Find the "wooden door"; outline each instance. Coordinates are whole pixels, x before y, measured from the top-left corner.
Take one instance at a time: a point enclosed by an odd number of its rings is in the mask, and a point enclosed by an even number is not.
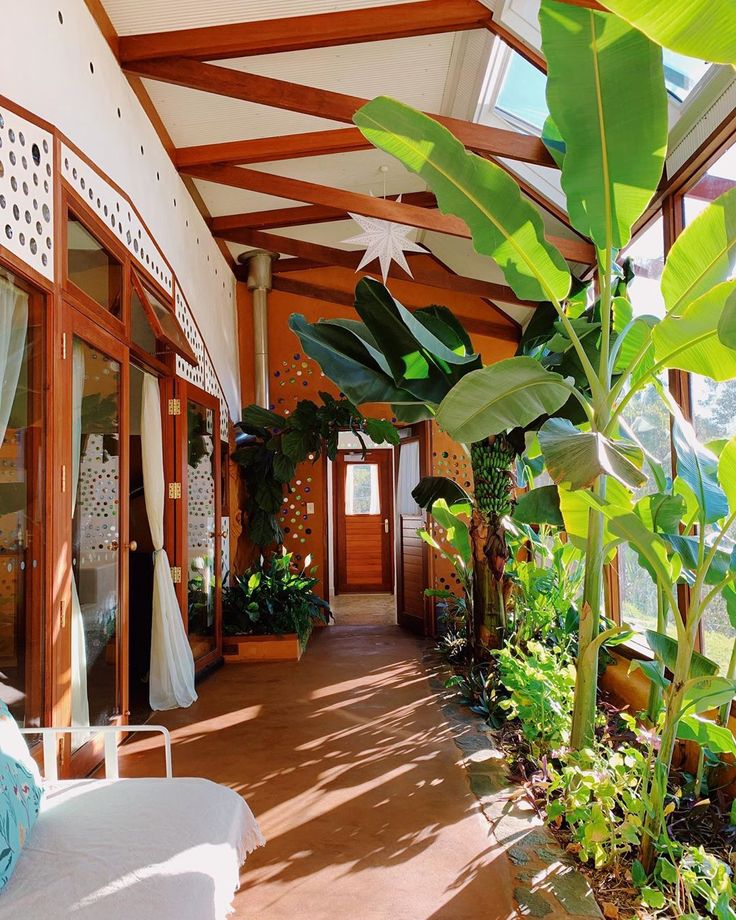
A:
[[[358,451],[340,451],[334,463],[334,497],[336,576],[336,593],[393,592],[393,509],[392,450],[368,450],[364,455]]]
[[[71,694],[72,724],[104,725],[125,723],[128,699],[127,637],[128,585],[128,363],[126,347],[80,312],[68,306],[66,313],[67,380],[72,410],[68,471],[62,488],[68,495],[73,581],[68,626],[69,640],[80,676]],[[74,748],[85,747],[74,760],[77,773],[99,759],[99,740],[91,733],[81,733],[73,739]]]
[[[222,651],[221,620],[221,527],[220,434],[219,403],[216,397],[187,382],[181,386],[182,399],[179,431],[181,486],[181,537],[179,541],[179,563],[182,567],[180,594],[190,644],[198,673],[220,659]]]
[[[396,479],[396,513],[398,533],[397,548],[397,621],[399,625],[421,635],[426,633],[426,600],[423,592],[428,586],[428,559],[427,546],[418,535],[418,531],[426,526],[426,517],[413,499],[411,491],[421,478],[425,461],[426,439],[423,427],[418,435],[402,440],[397,450]]]

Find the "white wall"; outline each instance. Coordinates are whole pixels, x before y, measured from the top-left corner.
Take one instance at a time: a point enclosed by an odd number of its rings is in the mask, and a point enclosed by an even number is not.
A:
[[[57,127],[130,197],[172,267],[197,322],[218,375],[232,416],[239,419],[240,405],[234,277],[97,26],[82,0],[0,0],[0,19],[3,39],[0,57],[0,94]]]

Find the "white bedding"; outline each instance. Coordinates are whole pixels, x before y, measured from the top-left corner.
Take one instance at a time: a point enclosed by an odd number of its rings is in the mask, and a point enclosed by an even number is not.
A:
[[[55,783],[47,787],[40,814],[8,885],[0,894],[0,920],[152,920],[224,920],[239,884],[239,868],[249,852],[265,842],[248,805],[233,790],[201,778],[156,779],[82,780]]]

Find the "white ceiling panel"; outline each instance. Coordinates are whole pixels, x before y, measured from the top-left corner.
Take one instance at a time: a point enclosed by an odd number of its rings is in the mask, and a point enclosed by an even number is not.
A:
[[[369,8],[380,5],[388,7],[400,2],[418,2],[416,0],[324,0],[103,0],[103,4],[119,35],[174,30],[307,15],[338,11]]]
[[[188,146],[206,143],[216,143],[320,130],[346,126],[339,123],[283,110],[149,80],[143,80],[154,104],[176,146]]]
[[[339,46],[218,61],[217,65],[370,99],[381,94],[393,95],[410,105],[430,111],[438,111],[441,106],[455,37],[453,33]]]

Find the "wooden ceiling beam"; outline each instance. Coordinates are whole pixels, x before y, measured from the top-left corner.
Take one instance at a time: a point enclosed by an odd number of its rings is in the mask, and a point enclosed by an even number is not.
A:
[[[220,216],[210,219],[210,227],[214,230],[225,230],[245,228],[265,230],[308,225],[329,222],[346,219],[346,212],[338,208],[324,205],[301,205],[299,206]],[[436,198],[431,192],[422,191],[404,194],[402,198],[402,203],[427,208],[436,208]]]
[[[491,11],[478,0],[423,0],[396,4],[388,10],[384,7],[357,9],[170,31],[125,36],[119,37],[119,55],[122,63],[175,56],[204,60],[214,60],[303,50],[484,28],[491,17]]]
[[[195,178],[239,188],[316,205],[322,205],[375,218],[451,235],[470,240],[470,233],[464,221],[454,216],[414,205],[373,197],[369,195],[244,168],[225,166],[190,168],[187,173]],[[558,248],[564,257],[576,262],[588,263],[593,261],[593,247],[582,239],[571,240],[549,236],[549,241]]]
[[[180,170],[190,166],[209,165],[243,165],[372,149],[372,145],[357,128],[340,128],[328,130],[259,138],[230,142],[200,145],[178,148],[175,152],[175,160]]]
[[[278,291],[324,302],[354,308],[354,293],[316,284],[310,282],[277,275],[272,278],[272,289]],[[519,338],[518,330],[511,324],[499,323],[475,317],[471,317],[458,314],[457,318],[469,333],[483,335],[507,341],[517,342]],[[410,310],[418,309],[423,305],[411,303],[403,304]],[[246,280],[247,272],[243,272],[242,280]],[[236,268],[236,277],[239,272]]]
[[[350,124],[356,111],[367,103],[366,99],[201,62],[182,58],[168,58],[151,61],[131,62],[125,69],[147,78],[215,94]],[[438,115],[431,115],[446,127],[468,148],[478,153],[495,155],[556,168],[556,164],[540,138],[515,132]]]
[[[281,253],[327,266],[336,266],[356,270],[363,256],[361,251],[349,251],[311,242],[250,229],[216,232],[218,237],[243,245]],[[404,281],[411,281],[445,290],[451,290],[492,300],[534,309],[538,305],[532,301],[524,301],[517,298],[512,289],[504,285],[450,274],[442,269],[416,265],[412,266],[413,278],[393,262],[389,270],[389,277]],[[366,270],[366,274],[374,274],[371,270]],[[288,260],[283,264],[288,265]]]

